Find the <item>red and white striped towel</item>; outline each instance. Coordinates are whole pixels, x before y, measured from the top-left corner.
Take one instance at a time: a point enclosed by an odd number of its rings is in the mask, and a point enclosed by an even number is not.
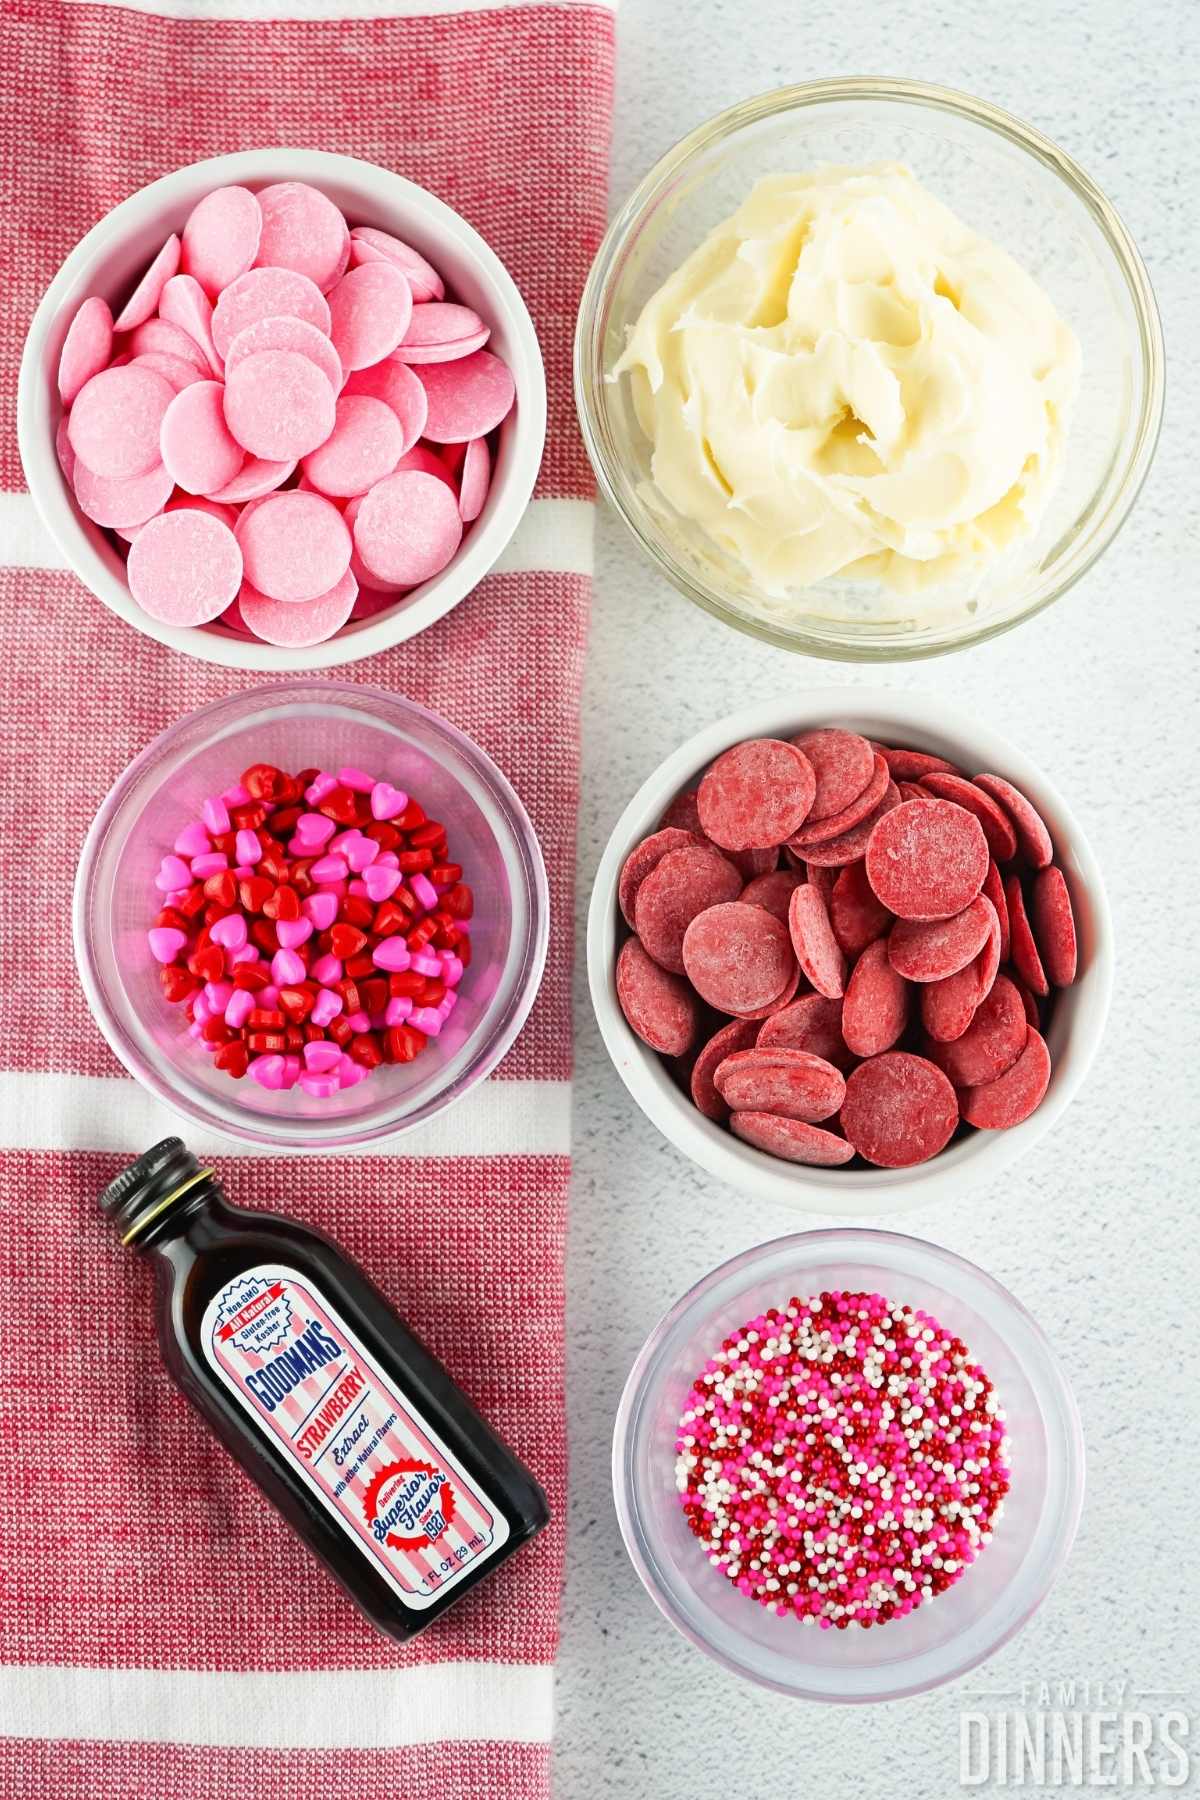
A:
[[[571,890],[578,786],[578,705],[589,593],[592,493],[570,403],[569,348],[578,295],[603,224],[612,64],[612,13],[600,3],[490,5],[461,0],[7,0],[0,18],[0,253],[8,294],[0,319],[0,596],[3,699],[0,1124],[0,1800],[227,1800],[230,1795],[353,1795],[360,1800],[514,1800],[548,1793],[551,1678],[564,1554],[563,1248],[569,1148]],[[471,733],[509,774],[534,818],[550,873],[553,918],[549,971],[530,1022],[501,1069],[440,1123],[371,1156],[307,1160],[245,1154],[185,1132],[194,1150],[213,1154],[233,1195],[278,1206],[331,1230],[377,1278],[546,1484],[555,1526],[406,1651],[376,1636],[272,1513],[165,1380],[152,1334],[147,1273],[98,1219],[94,1196],[121,1163],[174,1124],[119,1069],[88,1017],[72,963],[68,910],[76,854],[97,802],[134,752],[180,713],[255,679],[182,659],[117,622],[65,569],[35,520],[15,449],[14,401],[22,339],[39,294],[77,237],[126,193],[178,165],[227,150],[288,142],[357,155],[400,171],[441,195],[484,233],[521,284],[542,340],[550,388],[550,439],[536,498],[501,566],[456,611],[418,639],[348,672],[423,701]]]

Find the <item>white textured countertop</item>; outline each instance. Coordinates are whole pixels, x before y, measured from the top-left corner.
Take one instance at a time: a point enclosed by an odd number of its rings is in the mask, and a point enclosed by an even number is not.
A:
[[[738,98],[784,82],[831,74],[906,74],[977,92],[1034,122],[1090,169],[1124,216],[1148,263],[1164,318],[1169,366],[1166,430],[1147,487],[1122,535],[1091,575],[1051,611],[986,647],[932,662],[866,673],[765,648],[706,619],[650,572],[613,516],[601,512],[584,730],[568,1393],[572,1432],[570,1545],[558,1682],[557,1791],[563,1800],[689,1800],[712,1792],[760,1800],[797,1792],[827,1800],[943,1800],[959,1791],[959,1717],[978,1691],[1012,1692],[1028,1681],[1126,1682],[1139,1692],[1185,1686],[1181,1704],[1200,1736],[1197,1382],[1189,1346],[1196,1329],[1199,865],[1195,422],[1200,418],[1200,251],[1194,197],[1200,189],[1200,8],[1185,0],[925,4],[866,0],[839,10],[784,0],[622,0],[612,190],[615,203],[683,131]],[[636,1580],[619,1539],[608,1480],[611,1427],[621,1386],[640,1344],[661,1313],[703,1272],[748,1244],[826,1220],[742,1200],[679,1156],[632,1105],[601,1048],[582,977],[583,916],[597,860],[617,815],[646,774],[685,736],[733,707],[804,684],[882,683],[949,697],[1019,740],[1067,794],[1106,869],[1118,940],[1119,976],[1106,1040],[1087,1086],[1052,1135],[996,1186],[905,1217],[900,1225],[973,1258],[1011,1287],[1051,1335],[1077,1391],[1088,1446],[1088,1497],[1074,1556],[1043,1609],[1011,1644],[963,1684],[897,1705],[848,1711],[792,1703],[729,1677],[670,1630]],[[1118,1775],[1108,1792],[1141,1792]]]

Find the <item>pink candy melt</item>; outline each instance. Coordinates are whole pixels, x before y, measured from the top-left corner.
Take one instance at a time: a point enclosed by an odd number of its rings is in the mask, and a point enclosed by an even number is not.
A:
[[[246,358],[229,374],[224,391],[225,418],[231,433],[243,449],[258,457],[274,460],[299,459],[325,441],[333,430],[335,419],[335,394],[329,382],[315,363],[295,352],[270,350]]]
[[[438,363],[420,367],[420,378],[426,390],[428,409],[425,435],[436,443],[463,442],[486,434],[498,426],[512,408],[515,396],[515,385],[510,371],[500,359],[487,350],[479,350],[459,361]]]
[[[58,379],[60,397],[65,405],[70,405],[87,382],[108,366],[113,346],[113,318],[107,303],[98,296],[85,301],[76,314],[68,330],[60,357]]]
[[[358,370],[377,363],[401,345],[413,315],[412,290],[399,268],[388,262],[362,264],[349,270],[330,294],[331,338],[345,369]]]
[[[435,478],[412,470],[392,475],[372,488],[363,501],[354,524],[354,545],[368,568],[384,579],[413,587],[431,578],[449,563],[461,540],[462,524],[454,494]]]
[[[334,428],[328,439],[304,459],[304,472],[315,488],[330,496],[349,497],[363,494],[394,469],[405,449],[404,432],[394,410],[382,400],[362,395],[343,395],[337,402]]]
[[[155,620],[184,627],[214,620],[237,594],[242,578],[242,554],[234,533],[218,520],[199,510],[182,509],[164,514],[146,524],[131,547],[128,564],[129,587],[134,598]]]
[[[319,495],[293,491],[269,496],[250,513],[243,512],[238,530],[247,580],[260,594],[277,601],[292,602],[308,601],[329,592],[348,570],[351,548],[350,534],[336,507]]]
[[[328,335],[330,321],[329,308],[319,288],[305,274],[279,267],[260,267],[249,271],[224,290],[216,304],[213,316],[213,336],[217,351],[224,359],[238,334],[253,324],[282,315],[298,318]]]
[[[483,349],[491,322],[447,294],[437,267],[401,239],[367,224],[350,229],[336,204],[305,182],[277,182],[258,192],[232,185],[204,195],[134,283],[115,322],[103,297],[83,301],[65,335],[57,378],[65,411],[57,429],[57,457],[81,511],[131,550],[148,524],[184,511],[191,520],[152,534],[129,566],[130,590],[145,610],[168,624],[219,622],[220,630],[300,649],[384,610],[444,568],[486,503],[495,449],[486,438],[511,408],[515,389],[504,363]],[[318,510],[286,516],[257,517],[268,501],[311,500]],[[245,558],[241,578],[231,593],[237,550]],[[197,558],[205,546],[214,553],[207,570]],[[205,537],[199,517],[222,529]],[[182,556],[173,572],[168,545]],[[373,879],[382,891],[386,866]]]
[[[115,321],[114,329],[118,331],[131,331],[143,324],[156,313],[165,284],[180,269],[181,245],[178,235],[171,234],[135,288]]]
[[[258,264],[295,271],[308,277],[323,292],[339,278],[349,259],[349,230],[339,210],[324,194],[306,183],[288,182],[270,185],[257,195],[263,224],[257,258]]]
[[[450,303],[435,303],[414,307],[409,327],[396,353],[398,360],[407,363],[431,363],[461,358],[482,347],[490,333],[481,317],[470,308]]]
[[[301,603],[272,600],[246,585],[241,589],[240,604],[242,615],[249,629],[263,641],[285,647],[307,647],[326,640],[344,625],[352,613],[358,590],[354,576],[347,570],[336,584],[323,594]]]
[[[290,350],[306,357],[320,368],[336,394],[341,390],[346,376],[338,355],[324,331],[302,319],[285,314],[260,319],[239,331],[230,344],[225,360],[226,380],[234,368],[249,356],[269,350]]]
[[[155,371],[133,365],[105,369],[91,378],[80,391],[72,407],[69,422],[69,438],[75,454],[89,470],[107,479],[128,480],[148,473],[160,463],[159,439],[162,422],[175,393],[170,384]]]
[[[205,495],[222,488],[238,474],[245,458],[241,447],[229,433],[224,416],[222,383],[213,381],[193,383],[176,394],[163,418],[160,436],[162,460],[178,485],[191,495]]]
[[[190,215],[182,236],[182,269],[196,279],[210,298],[215,298],[225,287],[251,267],[257,254],[262,230],[262,214],[257,197],[244,187],[232,186],[214,191],[199,202]]]

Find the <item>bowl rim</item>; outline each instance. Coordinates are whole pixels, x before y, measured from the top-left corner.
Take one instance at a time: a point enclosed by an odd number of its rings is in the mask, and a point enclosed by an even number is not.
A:
[[[101,217],[67,253],[37,306],[25,338],[18,377],[17,430],[19,452],[29,492],[41,520],[74,575],[111,611],[142,634],[196,659],[221,666],[282,674],[308,672],[355,662],[408,640],[447,614],[475,588],[507,548],[526,511],[541,465],[548,422],[545,370],[537,334],[524,299],[508,269],[481,234],[445,201],[406,177],[361,158],[310,149],[273,146],[223,154],[183,165],[133,191]],[[406,206],[468,257],[492,291],[514,345],[513,372],[517,387],[513,451],[505,489],[492,516],[473,529],[449,566],[409,600],[311,647],[279,646],[161,623],[145,614],[89,541],[58,467],[51,421],[58,396],[42,375],[48,342],[85,264],[111,250],[146,214],[173,207],[183,211],[198,184],[261,184],[281,179],[338,182],[358,188],[384,186],[397,206]]]
[[[594,877],[587,918],[586,961],[593,1010],[610,1060],[635,1103],[676,1149],[710,1174],[744,1192],[841,1219],[896,1214],[955,1196],[1002,1173],[1053,1127],[1085,1081],[1103,1037],[1112,995],[1115,962],[1113,921],[1100,866],[1075,816],[1055,786],[1015,744],[930,692],[860,685],[798,688],[778,698],[755,702],[702,728],[651,771],[625,806],[610,833]],[[1059,1058],[1050,1090],[1030,1118],[1007,1131],[975,1131],[925,1163],[906,1169],[823,1169],[784,1162],[741,1142],[701,1115],[672,1081],[660,1059],[632,1033],[616,1001],[614,972],[619,939],[618,878],[625,856],[656,824],[670,801],[715,755],[742,739],[839,724],[874,736],[892,729],[917,745],[935,738],[972,747],[968,759],[1002,772],[1059,822],[1054,834],[1060,861],[1075,869],[1089,901],[1093,953],[1074,990],[1081,1013],[1069,1057]]]
[[[610,1466],[615,1508],[622,1540],[641,1583],[660,1612],[685,1639],[731,1673],[791,1698],[833,1705],[875,1704],[912,1697],[957,1680],[992,1657],[1022,1630],[1049,1594],[1070,1555],[1081,1519],[1086,1487],[1086,1446],[1078,1403],[1060,1359],[1043,1327],[1006,1285],[980,1265],[945,1246],[912,1235],[875,1227],[837,1226],[786,1234],[751,1246],[715,1266],[695,1281],[655,1323],[634,1360],[623,1388],[613,1428]],[[1006,1308],[1039,1352],[1064,1417],[1067,1503],[1058,1517],[1052,1565],[1030,1599],[992,1643],[934,1680],[917,1682],[880,1694],[817,1693],[789,1686],[769,1676],[752,1673],[700,1633],[678,1611],[668,1591],[657,1580],[639,1528],[642,1514],[632,1470],[635,1429],[648,1379],[674,1327],[718,1284],[790,1248],[799,1256],[801,1246],[846,1245],[849,1260],[857,1245],[886,1263],[888,1255],[918,1254],[979,1281]]]
[[[302,675],[293,680],[237,691],[184,713],[148,742],[118,775],[98,807],[81,846],[72,892],[71,918],[73,958],[92,1020],[117,1059],[143,1089],[187,1121],[240,1142],[294,1154],[369,1154],[371,1146],[413,1132],[456,1105],[497,1067],[525,1026],[544,978],[550,934],[550,899],[548,879],[540,842],[523,802],[491,756],[468,735],[429,707],[373,684],[315,678],[310,684]],[[529,941],[522,974],[509,1000],[506,1017],[484,1053],[463,1072],[452,1089],[435,1095],[414,1117],[397,1121],[387,1119],[352,1134],[299,1136],[292,1121],[282,1117],[274,1130],[244,1125],[183,1095],[170,1077],[170,1064],[141,1059],[115,1018],[97,974],[89,924],[91,894],[99,851],[118,811],[170,739],[176,738],[182,727],[207,719],[218,728],[223,714],[287,703],[303,688],[311,688],[321,704],[338,705],[346,695],[416,714],[481,773],[506,818],[527,883]]]
[[[964,91],[908,78],[848,76],[782,86],[754,95],[708,118],[668,149],[642,178],[612,220],[593,261],[580,303],[573,352],[574,393],[581,434],[600,490],[647,557],[680,593],[726,625],[777,647],[831,661],[884,663],[922,660],[978,645],[1019,626],[1065,595],[1097,562],[1127,520],[1149,473],[1161,430],[1165,387],[1165,348],[1159,311],[1146,266],[1120,214],[1078,162],[1044,133],[1009,111]],[[925,643],[846,641],[750,615],[701,582],[666,546],[647,537],[623,500],[621,461],[611,450],[598,401],[604,378],[602,319],[614,279],[622,267],[630,237],[662,195],[678,181],[690,160],[735,132],[773,115],[828,103],[868,101],[926,106],[991,130],[1057,175],[1085,205],[1113,254],[1135,315],[1141,364],[1142,404],[1124,456],[1125,474],[1086,546],[1053,581],[1043,581],[1023,610],[1003,620],[982,618],[970,629]]]

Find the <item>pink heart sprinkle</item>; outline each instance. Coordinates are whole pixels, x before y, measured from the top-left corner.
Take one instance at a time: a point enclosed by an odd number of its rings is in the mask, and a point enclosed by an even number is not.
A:
[[[401,876],[399,872],[390,868],[373,865],[366,869],[362,879],[368,896],[373,903],[377,904],[390,897],[401,884]]]
[[[335,821],[321,814],[315,813],[303,813],[296,822],[295,834],[302,842],[319,846],[327,842],[336,830]]]
[[[340,1089],[337,1075],[332,1072],[318,1073],[306,1070],[299,1073],[298,1086],[313,1098],[322,1099],[330,1098]]]
[[[232,827],[228,810],[222,798],[213,795],[204,801],[201,809],[203,821],[208,830],[217,836],[223,835]]]
[[[407,794],[385,782],[380,781],[375,783],[371,793],[371,811],[374,818],[379,821],[388,820],[403,812],[409,803]]]
[[[343,966],[340,960],[330,954],[326,954],[316,959],[313,963],[309,972],[312,979],[322,986],[329,986],[341,979],[343,974]]]
[[[336,1069],[341,1057],[341,1052],[338,1046],[330,1042],[313,1042],[305,1045],[303,1053],[305,1064],[310,1071],[320,1074],[329,1072]]]
[[[333,893],[319,893],[310,896],[302,902],[302,912],[310,919],[316,930],[321,931],[329,929],[335,921],[338,913],[338,899]]]
[[[312,935],[314,927],[311,919],[302,917],[298,920],[281,920],[276,923],[276,936],[281,949],[296,950]]]
[[[195,880],[207,880],[210,876],[223,872],[229,865],[227,855],[210,849],[194,857],[192,865],[192,874]]]
[[[187,944],[186,934],[182,931],[172,927],[155,927],[148,932],[148,940],[150,951],[157,962],[170,965]]]
[[[310,1015],[312,1023],[323,1028],[342,1012],[344,1003],[342,996],[325,988],[318,995]]]
[[[166,855],[162,860],[158,874],[155,879],[155,886],[162,892],[185,890],[190,886],[191,878],[189,866],[178,855]]]
[[[224,1015],[225,1023],[233,1029],[239,1029],[247,1022],[250,1012],[255,1008],[255,996],[247,989],[235,989],[225,1009]]]
[[[310,866],[310,874],[313,880],[319,882],[335,882],[345,879],[348,873],[348,867],[343,857],[330,855],[315,860]]]
[[[350,765],[341,768],[338,772],[338,779],[341,784],[358,792],[369,793],[374,785],[374,778],[362,769],[356,766]]]
[[[393,972],[403,972],[410,967],[411,957],[403,938],[396,936],[384,940],[372,950],[372,959],[375,966]]]
[[[208,831],[202,821],[196,820],[185,826],[176,839],[173,848],[180,856],[189,858],[209,852],[212,848]]]
[[[284,1057],[277,1055],[259,1056],[249,1064],[247,1072],[260,1086],[269,1091],[279,1091],[285,1086],[285,1070]]]
[[[272,958],[271,969],[272,981],[279,987],[284,987],[303,980],[306,974],[305,964],[293,949],[281,948]]]
[[[373,863],[380,853],[380,847],[376,841],[361,834],[356,834],[355,840],[346,846],[344,854],[351,870],[361,873]]]
[[[245,918],[239,913],[230,913],[217,920],[210,929],[210,939],[229,951],[237,951],[247,943],[248,930]]]

